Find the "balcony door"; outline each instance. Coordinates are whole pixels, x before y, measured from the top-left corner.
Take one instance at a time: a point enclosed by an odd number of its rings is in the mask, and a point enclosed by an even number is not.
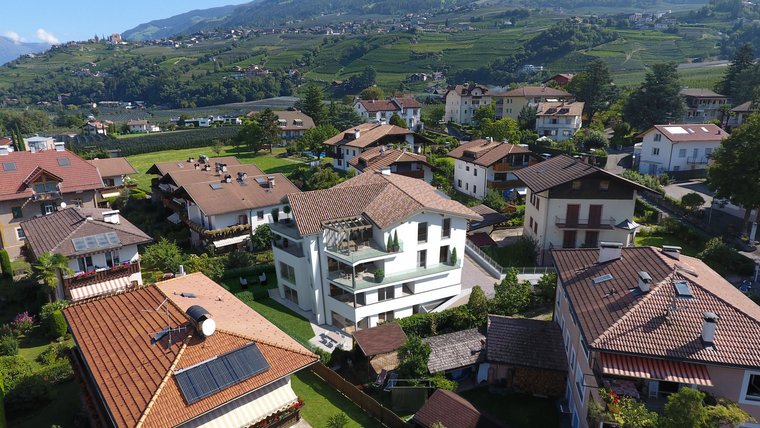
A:
[[[602,209],[602,205],[589,205],[589,217],[588,224],[591,226],[599,226],[601,223]]]
[[[565,230],[563,234],[563,241],[562,248],[575,248],[576,244],[577,231],[575,230]]]
[[[580,205],[576,204],[568,204],[566,210],[566,225],[571,226],[575,226],[578,224],[579,218]]]

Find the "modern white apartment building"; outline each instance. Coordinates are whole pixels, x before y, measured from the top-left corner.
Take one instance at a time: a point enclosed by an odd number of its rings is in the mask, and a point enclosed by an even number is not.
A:
[[[484,86],[472,83],[462,85],[458,85],[449,89],[445,96],[446,102],[444,117],[444,121],[465,124],[469,124],[472,122],[473,112],[480,107],[490,104],[492,100],[491,95],[488,94],[489,90]]]
[[[462,266],[468,220],[482,220],[481,216],[458,202],[450,200],[431,186],[418,179],[390,173],[389,169],[363,173],[333,188],[288,195],[288,201],[292,209],[292,219],[271,224],[274,239],[273,249],[280,295],[298,305],[301,309],[312,312],[317,323],[334,325],[349,330],[373,327],[380,323],[422,312],[432,311],[441,304],[460,293]]]
[[[657,174],[702,169],[707,169],[711,153],[719,147],[722,141],[730,135],[715,124],[674,124],[672,125],[657,125],[639,135],[643,138],[639,163],[639,172],[643,174]]]
[[[583,102],[542,102],[538,104],[536,112],[536,133],[540,136],[544,136],[556,141],[562,141],[571,139],[582,126]]]

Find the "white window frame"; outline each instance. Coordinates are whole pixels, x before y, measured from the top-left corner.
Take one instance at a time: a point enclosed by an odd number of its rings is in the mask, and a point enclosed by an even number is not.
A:
[[[22,241],[26,240],[26,237],[24,232],[22,228],[21,229],[20,227],[15,229],[16,235],[17,240]]]
[[[652,147],[652,155],[655,156],[659,156],[660,150],[658,147],[654,147],[653,149]]]
[[[751,376],[760,376],[760,371],[755,371],[745,370],[740,392],[739,397],[739,403],[749,405],[760,406],[760,400],[747,399],[746,396],[747,387],[749,386],[749,381]]]

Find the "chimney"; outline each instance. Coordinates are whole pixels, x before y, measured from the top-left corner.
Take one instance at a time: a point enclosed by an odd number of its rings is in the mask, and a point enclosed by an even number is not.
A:
[[[390,176],[391,174],[391,168],[389,167],[382,167],[380,170],[381,174],[384,175]]]
[[[221,172],[226,172],[228,171],[227,166],[227,164],[221,164]]]
[[[275,177],[273,176],[268,176],[267,178],[268,188],[272,189],[273,188],[275,187]]]
[[[65,143],[63,142],[54,142],[54,147],[55,151],[61,152],[65,151]]]
[[[621,258],[623,244],[616,242],[601,242],[600,245],[598,263],[604,263],[615,260]]]
[[[703,320],[702,332],[701,336],[702,340],[705,344],[713,344],[716,332],[717,327],[718,315],[712,312],[704,312],[703,316]]]
[[[354,138],[355,140],[360,138],[361,134],[361,132],[360,128],[355,128],[354,131]]]
[[[228,174],[227,173],[224,177],[224,182],[227,183],[231,183],[232,179],[232,176]]]
[[[682,248],[678,246],[673,246],[663,245],[661,248],[663,253],[667,256],[677,260],[680,259],[680,253],[682,249]]]
[[[191,323],[195,327],[196,331],[204,337],[208,337],[214,334],[216,326],[215,322],[208,311],[204,308],[198,305],[191,305],[185,312]]]
[[[186,274],[185,272],[184,265],[179,265],[179,267],[178,272],[176,276],[179,277],[185,276]]]
[[[102,213],[104,222],[114,224],[120,224],[120,217],[119,210],[114,210],[110,211],[106,211]]]
[[[650,291],[652,279],[648,272],[644,271],[640,271],[638,274],[638,288],[642,293],[646,293]]]
[[[200,164],[196,163],[194,166],[196,170],[200,170],[201,168]]]
[[[194,158],[193,157],[189,157],[187,160],[188,163],[192,163],[194,162]]]

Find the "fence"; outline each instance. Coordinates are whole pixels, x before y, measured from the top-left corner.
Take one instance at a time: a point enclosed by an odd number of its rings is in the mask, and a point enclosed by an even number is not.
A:
[[[553,273],[557,270],[553,267],[512,267],[516,270],[518,275],[533,274],[542,274]]]
[[[386,426],[390,428],[407,428],[408,426],[401,418],[392,411],[383,406],[374,399],[343,378],[337,373],[318,362],[310,367],[312,371],[347,397],[359,407],[370,414]]]
[[[466,252],[470,252],[474,259],[484,268],[490,271],[491,274],[498,276],[502,278],[504,274],[504,268],[469,240],[466,240]]]

